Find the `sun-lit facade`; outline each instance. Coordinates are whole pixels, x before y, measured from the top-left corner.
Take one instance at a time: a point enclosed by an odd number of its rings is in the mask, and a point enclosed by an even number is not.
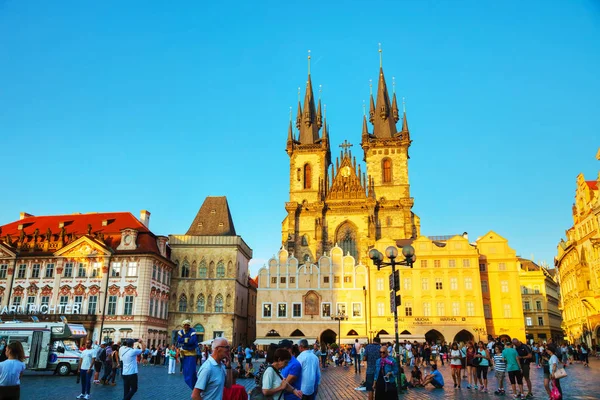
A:
[[[415,200],[411,197],[408,175],[409,148],[412,143],[406,113],[398,109],[395,93],[390,100],[382,68],[380,69],[376,96],[371,98],[369,112],[364,118],[360,139],[362,164],[352,154],[352,144],[344,141],[339,157],[332,159],[327,123],[319,102],[315,107],[310,74],[307,82],[304,105],[299,104],[295,125],[290,121],[286,150],[290,158],[290,184],[289,201],[285,203],[286,215],[282,223],[282,244],[278,253],[258,273],[257,343],[268,343],[276,339],[306,337],[324,342],[366,340],[376,335],[390,339],[394,334],[394,320],[390,304],[389,267],[378,270],[367,254],[374,247],[383,253],[386,247],[412,244],[418,257],[412,268],[400,267],[399,333],[408,338],[447,341],[485,338],[489,335],[505,335],[526,340],[520,295],[518,259],[506,240],[492,231],[471,243],[466,234],[431,237],[421,235],[421,220],[411,211]],[[396,130],[396,123],[401,120],[401,130]],[[369,133],[368,120],[373,127]]]
[[[596,180],[586,180],[583,174],[578,174],[576,185],[575,201],[572,208],[573,226],[566,231],[566,240],[561,239],[557,247],[557,255],[555,259],[555,265],[558,270],[557,279],[560,285],[563,326],[567,339],[571,342],[585,342],[589,345],[595,345],[600,343],[600,231],[599,227],[600,219],[600,173]],[[596,158],[600,158],[600,150]]]

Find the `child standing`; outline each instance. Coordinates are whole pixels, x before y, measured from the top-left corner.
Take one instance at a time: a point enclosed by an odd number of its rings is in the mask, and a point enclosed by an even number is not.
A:
[[[497,381],[498,389],[494,393],[497,395],[505,395],[504,385],[504,381],[506,370],[506,361],[502,355],[502,346],[499,344],[494,347],[495,353],[493,357],[493,361],[495,374]]]
[[[0,363],[0,399],[5,400],[20,400],[20,379],[26,367],[24,362],[25,358],[25,354],[21,342],[11,342],[6,348],[6,352],[7,360]]]

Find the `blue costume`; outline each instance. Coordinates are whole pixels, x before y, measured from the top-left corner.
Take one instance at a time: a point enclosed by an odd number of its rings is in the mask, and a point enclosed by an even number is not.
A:
[[[183,369],[184,380],[187,385],[193,390],[197,380],[196,367],[196,349],[198,345],[198,341],[195,330],[193,328],[189,328],[187,332],[182,329],[178,331],[177,347],[180,348],[180,357]]]

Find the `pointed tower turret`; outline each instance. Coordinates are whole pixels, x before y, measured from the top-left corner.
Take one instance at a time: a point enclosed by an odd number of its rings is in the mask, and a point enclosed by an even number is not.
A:
[[[396,96],[395,92],[393,95],[392,106],[392,112],[395,123],[399,121],[399,112],[397,104]]]
[[[374,128],[373,132],[376,137],[381,138],[386,138],[393,137],[397,132],[395,122],[393,119],[392,109],[383,70],[383,68],[380,68],[377,92],[377,98],[375,106],[374,120],[373,124]]]
[[[375,111],[375,104],[372,91],[372,83],[371,81],[369,85],[370,87],[370,100],[369,117],[369,121],[372,125],[374,123]]]
[[[323,125],[323,121],[321,107],[321,99],[319,98],[318,102],[316,118],[317,126],[320,130]]]
[[[296,120],[296,128],[299,130],[301,126],[302,118],[302,110],[301,105],[299,100],[298,102],[298,106]],[[300,93],[300,89],[299,88],[298,93]]]
[[[404,98],[403,101],[403,114],[402,129],[402,133],[408,134],[409,133],[409,129],[408,127],[406,110]]]
[[[300,135],[299,140],[301,144],[314,144],[319,138],[319,128],[317,122],[317,115],[315,107],[312,85],[310,73],[307,81],[304,104],[302,111],[302,120],[300,128]]]
[[[286,152],[290,155],[292,151],[293,153],[294,141],[293,130],[292,125],[292,121],[290,117],[290,119],[288,132],[288,136],[286,144]]]

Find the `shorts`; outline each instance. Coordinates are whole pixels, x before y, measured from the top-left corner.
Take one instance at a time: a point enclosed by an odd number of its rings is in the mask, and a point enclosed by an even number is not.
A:
[[[452,364],[451,367],[451,369],[462,369],[462,365],[458,365]]]
[[[530,364],[528,363],[522,363],[521,366],[522,370],[522,374],[523,378],[528,379],[529,379],[530,373]]]
[[[496,379],[499,381],[504,381],[505,376],[505,372],[503,371],[496,371],[495,374]]]
[[[461,361],[461,365],[462,369],[466,369],[466,358],[462,358]]]
[[[488,374],[488,370],[489,366],[477,366],[477,378],[482,379],[487,379]]]
[[[94,368],[96,372],[99,372],[101,370],[102,366],[102,362],[98,361],[95,361],[94,364]]]
[[[549,366],[543,366],[543,375],[545,379],[550,379],[550,375]]]
[[[522,374],[520,370],[515,370],[517,371],[509,371],[508,374],[510,383],[513,384],[518,383],[516,384],[522,385],[523,383],[523,378]],[[516,383],[515,381],[516,379]]]
[[[374,372],[372,373],[367,373],[366,376],[365,384],[367,393],[368,392],[372,392],[374,391],[373,387],[374,383]]]
[[[250,365],[252,364],[252,358],[246,358],[246,363]]]

